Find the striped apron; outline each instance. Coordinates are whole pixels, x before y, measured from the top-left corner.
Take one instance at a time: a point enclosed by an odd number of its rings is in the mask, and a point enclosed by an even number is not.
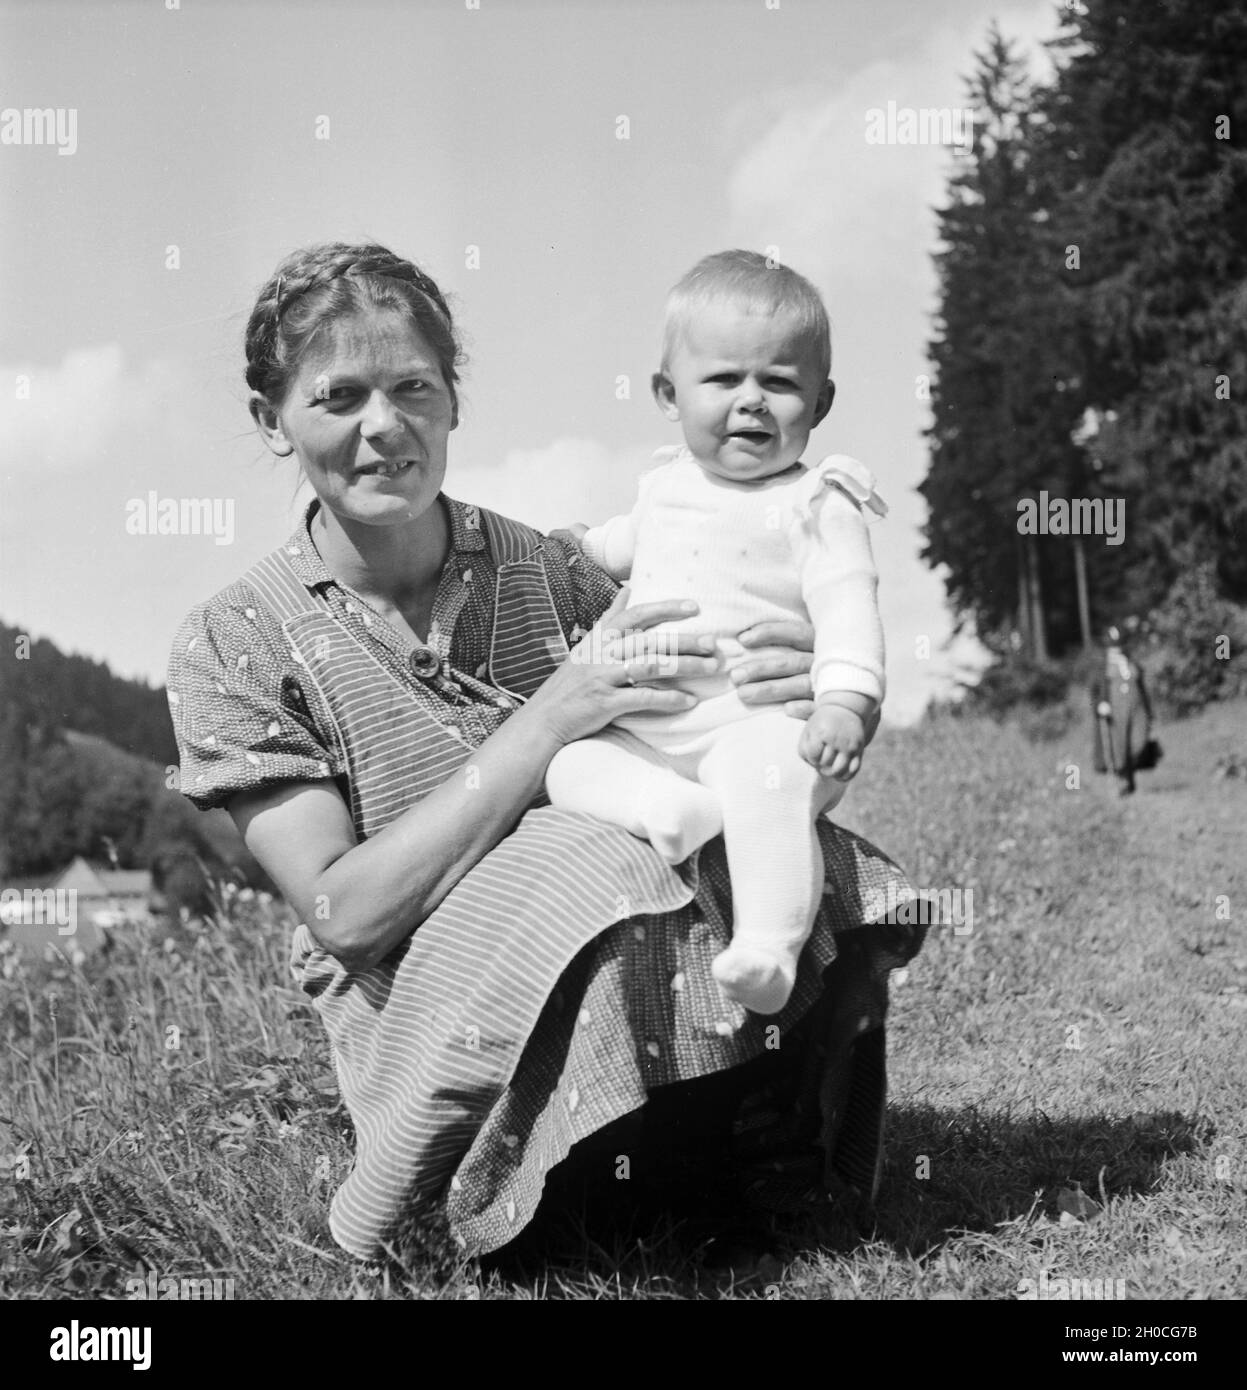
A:
[[[710,975],[710,962],[731,940],[730,884],[720,839],[676,869],[624,829],[537,804],[499,845],[467,873],[436,910],[380,963],[350,972],[318,944],[304,923],[295,930],[291,968],[327,1027],[342,1095],[357,1132],[354,1165],[330,1204],[330,1232],[348,1252],[371,1259],[393,1242],[405,1217],[427,1202],[443,1203],[458,1244],[475,1254],[494,1249],[516,1236],[536,1209],[547,1174],[580,1141],[643,1104],[650,1089],[730,1068],[761,1054],[824,998],[823,971],[841,954],[861,961],[841,1010],[842,1046],[868,1031],[880,1044],[865,1077],[839,1077],[840,1167],[862,1189],[877,1183],[884,1090],[882,1045],[887,973],[919,949],[920,931],[898,940],[894,928],[852,933],[879,949],[839,952],[833,935],[871,921],[871,903],[902,900],[910,891],[899,869],[875,848],[825,821],[820,824],[830,884],[788,1008],[765,1021],[725,1001]],[[278,549],[245,576],[281,621],[295,659],[323,696],[348,773],[352,814],[361,839],[370,836],[451,776],[471,776],[472,743],[433,712],[437,694],[423,682],[404,682],[336,619],[324,601],[301,582]],[[489,682],[493,689],[525,699],[551,674],[568,650],[547,567],[555,561],[537,533],[480,509],[488,544],[498,564]]]

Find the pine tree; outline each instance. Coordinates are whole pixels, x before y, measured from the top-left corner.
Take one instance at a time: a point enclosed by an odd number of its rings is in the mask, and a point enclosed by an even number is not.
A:
[[[1108,580],[1113,607],[1143,609],[1159,601],[1181,571],[1211,558],[1223,593],[1247,598],[1247,405],[1247,108],[1247,2],[1215,0],[1197,5],[1168,0],[1090,0],[1064,12],[1059,82],[1044,98],[1046,134],[1064,185],[1055,221],[1080,251],[1080,268],[1067,282],[1082,329],[1089,404],[1111,423],[1097,451],[1101,486],[1126,498],[1128,539]]]
[[[951,179],[938,262],[942,297],[936,335],[930,472],[921,490],[930,505],[926,559],[946,566],[951,604],[998,652],[1021,644],[1034,659],[1062,653],[1111,620],[1155,608],[1182,575],[1211,562],[1220,595],[1247,599],[1247,153],[1242,146],[1247,123],[1247,0],[1216,0],[1197,6],[1173,0],[1090,0],[1063,7],[1057,78],[1050,87],[1032,89],[1018,60],[993,28],[969,85],[984,133],[971,164]],[[1023,537],[1010,524],[1010,507],[1042,490],[1052,497],[1120,499],[1125,505],[1125,544],[1107,546],[1100,537]]]
[[[1061,253],[1050,230],[1051,176],[1042,156],[1041,113],[1022,61],[993,26],[969,84],[968,98],[978,114],[973,161],[950,181],[948,206],[940,212],[941,251],[936,255],[942,300],[931,351],[938,374],[932,391],[931,468],[920,489],[930,506],[925,557],[933,565],[946,565],[948,593],[960,618],[970,618],[987,644],[1003,647],[1006,635],[1016,632],[1036,660],[1047,659],[1050,629],[1064,645],[1076,621],[1071,582],[1059,582],[1058,566],[1070,556],[1057,539],[1019,533],[1019,502],[1044,490],[1065,496],[1082,458],[1070,438],[1084,408],[1074,326],[1066,304],[1057,294]]]

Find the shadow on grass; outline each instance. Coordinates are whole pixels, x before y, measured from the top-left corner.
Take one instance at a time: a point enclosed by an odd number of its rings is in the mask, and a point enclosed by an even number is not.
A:
[[[876,1215],[874,1237],[915,1256],[941,1243],[952,1230],[989,1231],[1032,1210],[1055,1218],[1059,1190],[1079,1186],[1096,1201],[1153,1191],[1160,1182],[1166,1161],[1191,1152],[1211,1137],[1209,1122],[1169,1111],[1118,1118],[1101,1115],[1052,1118],[1040,1113],[1020,1118],[970,1107],[945,1112],[931,1107],[895,1107],[889,1111],[888,1160]]]
[[[808,1198],[783,1210],[763,1210],[748,1201],[753,1170],[716,1174],[709,1168],[662,1188],[587,1183],[570,1168],[553,1182],[537,1218],[518,1241],[482,1261],[482,1274],[544,1296],[721,1297],[726,1284],[737,1291],[759,1291],[778,1277],[782,1264],[809,1252],[848,1255],[865,1243],[884,1244],[903,1257],[923,1256],[959,1232],[994,1233],[999,1226],[1033,1214],[1057,1217],[1059,1190],[1078,1186],[1096,1202],[1156,1190],[1168,1161],[1193,1151],[1210,1137],[1209,1124],[1171,1111],[1116,1118],[1100,1115],[1052,1118],[1040,1114],[1016,1117],[971,1107],[951,1111],[905,1105],[888,1111],[887,1163],[877,1205],[871,1214],[842,1199],[811,1202],[807,1195],[818,1184],[819,1157],[787,1167]]]

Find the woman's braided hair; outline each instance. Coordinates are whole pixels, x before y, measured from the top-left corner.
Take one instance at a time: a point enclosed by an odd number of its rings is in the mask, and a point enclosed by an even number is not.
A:
[[[414,264],[379,245],[334,242],[305,247],[284,258],[260,292],[246,327],[247,384],[277,405],[283,401],[302,356],[316,336],[338,318],[389,309],[406,314],[434,352],[451,395],[457,421],[457,369],[463,359],[450,310],[437,284]]]

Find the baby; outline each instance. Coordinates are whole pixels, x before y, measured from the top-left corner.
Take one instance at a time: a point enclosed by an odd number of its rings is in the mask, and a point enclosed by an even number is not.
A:
[[[724,663],[720,673],[680,683],[701,700],[677,715],[628,715],[593,737],[567,745],[552,759],[545,784],[552,804],[615,823],[648,840],[673,865],[722,831],[734,890],[734,940],[713,962],[713,974],[727,995],[758,1014],[777,1014],[787,1003],[821,897],[825,869],[814,821],[840,799],[860,765],[868,726],[884,695],[884,639],[876,605],[877,580],[863,508],[885,514],[869,473],[853,459],[834,455],[812,469],[800,461],[810,433],[832,407],[829,323],[818,292],[803,277],[750,251],[729,251],[702,259],[674,288],[667,301],[662,364],[652,386],[662,413],[682,426],[684,447],[642,479],[633,511],[583,533],[583,550],[618,579],[630,579],[630,604],[690,595],[700,606],[694,617],[654,629],[710,634]],[[735,638],[756,622],[786,619],[810,620],[815,630],[813,677],[816,709],[805,724],[773,706],[757,708],[742,703],[730,672],[750,656]]]

